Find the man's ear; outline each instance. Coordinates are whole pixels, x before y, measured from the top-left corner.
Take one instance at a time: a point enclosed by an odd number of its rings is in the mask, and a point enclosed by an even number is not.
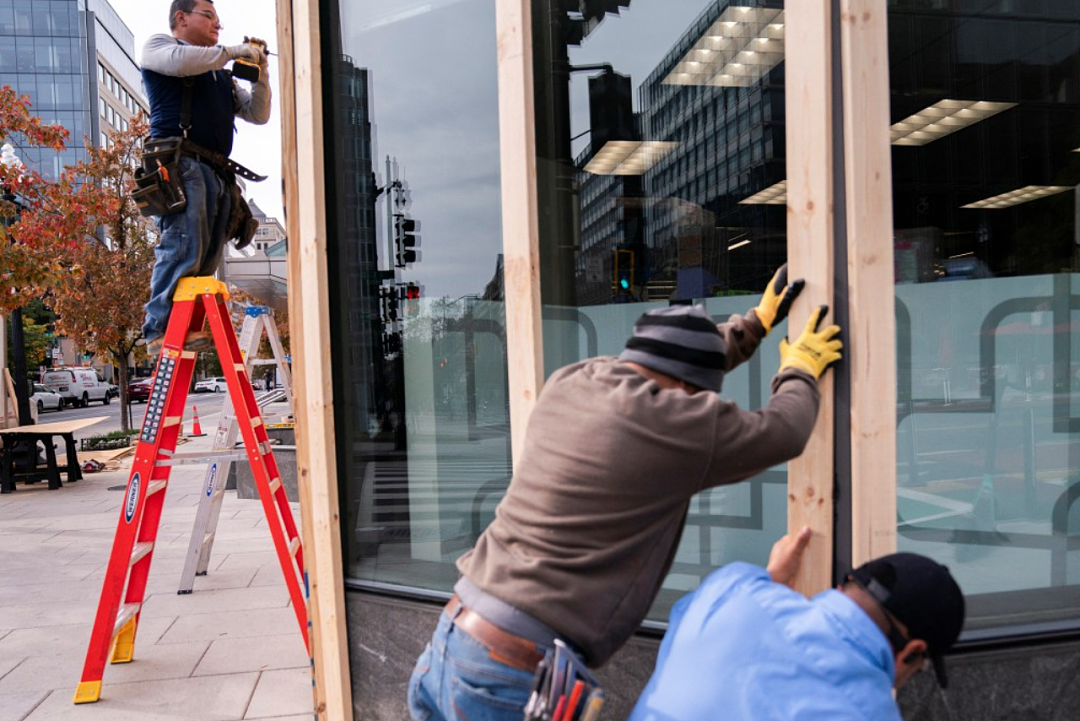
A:
[[[926,655],[928,648],[927,643],[921,639],[913,639],[895,656],[895,677],[894,688],[899,689],[924,668],[928,659]]]

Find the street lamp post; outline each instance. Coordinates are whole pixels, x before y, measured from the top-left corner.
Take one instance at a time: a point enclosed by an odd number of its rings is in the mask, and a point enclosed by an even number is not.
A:
[[[11,314],[11,332],[17,412],[19,425],[31,425],[33,421],[30,410],[29,395],[27,385],[27,370],[24,332],[21,308],[15,308]],[[10,144],[4,144],[0,152],[0,162],[10,167],[22,167],[23,163],[17,156]],[[15,205],[17,215],[21,214],[22,207],[14,193],[5,186],[2,199]]]

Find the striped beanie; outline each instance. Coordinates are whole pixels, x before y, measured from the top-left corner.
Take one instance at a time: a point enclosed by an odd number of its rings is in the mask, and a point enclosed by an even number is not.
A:
[[[697,387],[720,392],[726,365],[725,342],[714,321],[701,305],[692,306],[678,305],[651,311],[641,316],[634,324],[633,336],[627,341],[625,350],[619,356],[620,360],[633,362]]]

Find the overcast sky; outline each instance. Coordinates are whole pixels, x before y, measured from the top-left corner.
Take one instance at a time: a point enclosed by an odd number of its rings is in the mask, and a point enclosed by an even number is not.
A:
[[[279,74],[276,57],[270,57],[271,84],[274,97],[270,121],[265,126],[257,126],[238,120],[232,159],[269,178],[261,183],[246,182],[248,194],[266,214],[284,221],[282,210],[281,183],[281,151]],[[225,45],[240,44],[245,35],[266,39],[272,52],[277,52],[276,3],[271,0],[218,0],[216,7],[223,26],[219,41]],[[158,33],[168,33],[168,0],[108,0],[133,33],[135,41],[135,58],[138,63],[142,47],[149,36]]]

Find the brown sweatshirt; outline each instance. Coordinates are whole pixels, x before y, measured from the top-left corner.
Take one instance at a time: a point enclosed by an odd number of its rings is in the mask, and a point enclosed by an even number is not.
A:
[[[523,453],[495,518],[471,550],[457,561],[460,572],[484,591],[536,617],[577,645],[591,666],[601,666],[639,627],[671,566],[691,497],[701,490],[743,480],[801,454],[816,419],[819,397],[816,380],[802,371],[786,370],[774,378],[768,407],[751,413],[709,391],[691,395],[680,389],[664,390],[627,364],[612,357],[588,359],[561,369],[549,378],[530,417]],[[718,326],[726,341],[728,371],[753,354],[764,333],[753,313]]]

